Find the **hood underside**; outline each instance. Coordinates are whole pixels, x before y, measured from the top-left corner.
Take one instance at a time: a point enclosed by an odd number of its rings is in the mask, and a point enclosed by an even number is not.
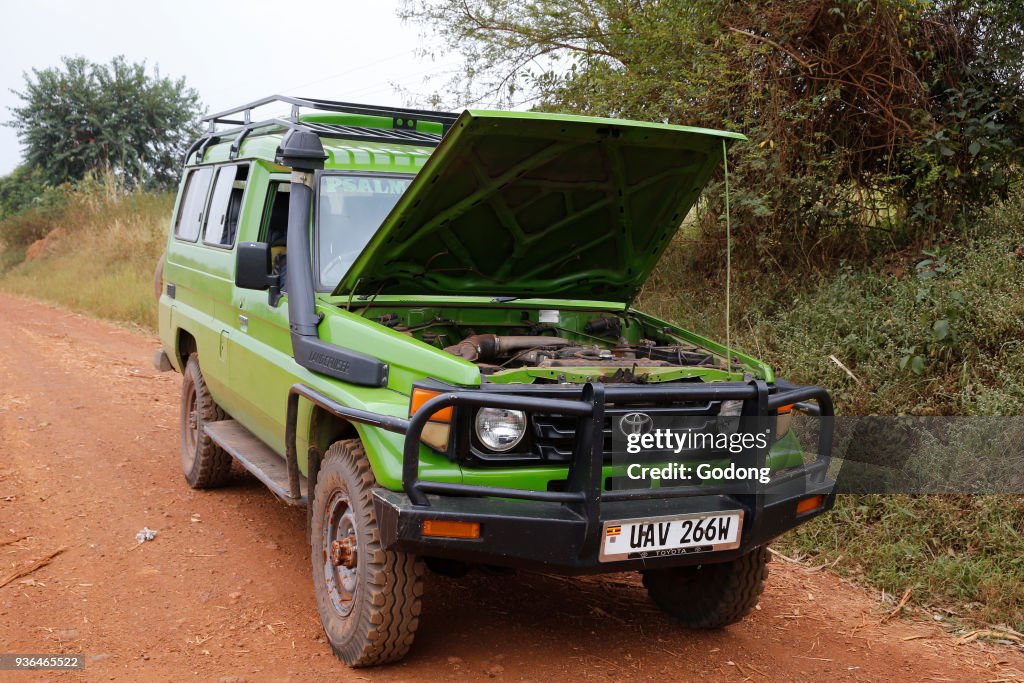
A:
[[[444,294],[582,299],[631,302],[723,157],[723,145],[744,137],[738,134],[662,124],[536,113],[467,111],[456,122],[338,286],[336,293],[421,295]]]

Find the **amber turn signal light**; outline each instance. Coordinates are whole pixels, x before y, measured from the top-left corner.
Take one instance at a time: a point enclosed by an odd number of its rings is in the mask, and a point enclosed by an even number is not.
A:
[[[821,508],[824,504],[824,495],[816,495],[804,499],[798,502],[796,508],[796,514],[799,515]]]
[[[476,539],[480,538],[480,524],[476,522],[472,522],[445,520],[425,520],[422,524],[422,536],[441,537],[463,539]]]
[[[421,407],[431,399],[441,395],[441,392],[429,390],[421,388],[414,388],[412,394],[410,408],[410,417],[416,413]],[[448,406],[431,415],[430,420],[435,421],[450,422],[452,418],[452,407]]]
[[[775,436],[776,440],[783,438],[788,432],[790,427],[793,413],[794,404],[788,404],[779,407],[777,410],[776,425],[776,432]]]

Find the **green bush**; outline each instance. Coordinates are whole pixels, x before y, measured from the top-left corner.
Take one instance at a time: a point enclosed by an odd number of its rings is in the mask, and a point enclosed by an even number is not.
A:
[[[733,274],[732,339],[736,345],[770,362],[780,376],[827,387],[833,393],[840,415],[1024,415],[1024,196],[1019,195],[984,212],[965,237],[926,248],[900,251],[874,263],[844,263],[834,272],[779,273],[744,270]],[[962,616],[1024,629],[1024,496],[855,496],[840,496],[835,512],[794,530],[776,544],[781,550],[835,566],[836,570],[897,595],[911,587],[914,604],[953,608]],[[724,285],[720,274],[704,275],[694,265],[693,234],[679,233],[641,297],[640,306],[716,338],[725,338]],[[828,357],[834,354],[860,381],[852,379]]]
[[[23,165],[18,167],[8,175],[0,177],[0,221],[28,209],[45,191],[46,186],[35,172]]]
[[[844,263],[835,272],[789,275],[745,270],[733,274],[732,337],[736,344],[768,361],[782,377],[827,386],[834,394],[839,411],[847,414],[980,415],[1015,415],[1024,412],[1024,273],[1024,223],[1024,198],[1018,196],[983,213],[968,236],[924,249],[906,250],[869,264]],[[693,269],[694,250],[682,234],[666,253],[643,294],[642,303],[655,312],[718,338],[724,338],[724,288],[720,274],[702,276]],[[832,354],[858,378],[854,380],[830,358]]]
[[[59,226],[65,214],[68,190],[63,188],[47,188],[32,203],[29,207],[0,221],[0,240],[6,248],[24,248],[41,239],[54,229]]]

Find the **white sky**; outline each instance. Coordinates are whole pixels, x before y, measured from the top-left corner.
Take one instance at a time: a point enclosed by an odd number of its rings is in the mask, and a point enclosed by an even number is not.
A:
[[[175,78],[183,75],[212,113],[274,93],[385,105],[408,105],[393,84],[423,95],[440,89],[462,62],[456,54],[444,51],[436,61],[416,55],[421,27],[401,22],[396,15],[398,0],[325,0],[224,2],[220,0],[24,0],[0,2],[3,36],[0,40],[0,121],[10,121],[9,107],[20,102],[9,90],[23,87],[23,72],[58,65],[61,57],[79,55],[96,62],[107,62],[117,55],[159,67],[161,74]],[[14,129],[0,126],[0,175],[9,173],[20,161],[20,147]]]

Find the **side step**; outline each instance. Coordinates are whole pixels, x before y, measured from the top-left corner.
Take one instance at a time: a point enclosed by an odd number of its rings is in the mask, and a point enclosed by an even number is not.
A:
[[[308,488],[306,478],[300,474],[300,499],[291,497],[286,460],[235,420],[224,420],[206,424],[204,428],[207,435],[218,445],[231,455],[237,462],[261,481],[279,498],[289,505],[306,506],[308,502]]]

